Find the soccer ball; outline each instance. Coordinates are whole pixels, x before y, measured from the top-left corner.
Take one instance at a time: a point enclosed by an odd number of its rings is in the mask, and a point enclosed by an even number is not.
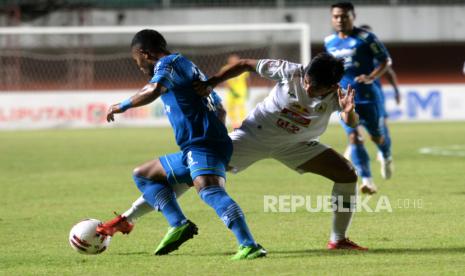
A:
[[[96,231],[96,227],[103,222],[96,219],[85,219],[73,226],[70,232],[69,237],[69,242],[72,248],[78,252],[82,254],[91,254],[89,255],[99,254],[106,250],[109,245],[112,236],[99,235]]]

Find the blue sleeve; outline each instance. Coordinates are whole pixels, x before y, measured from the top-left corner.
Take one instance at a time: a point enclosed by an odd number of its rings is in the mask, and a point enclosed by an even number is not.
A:
[[[378,39],[374,34],[370,33],[370,34],[367,39],[368,44],[371,51],[375,59],[379,61],[379,62],[383,62],[387,59],[389,58],[389,54],[387,50],[383,44]]]
[[[156,65],[154,71],[154,75],[150,81],[150,83],[158,83],[164,86],[165,88],[170,89],[173,87],[173,68],[169,59],[161,59]]]

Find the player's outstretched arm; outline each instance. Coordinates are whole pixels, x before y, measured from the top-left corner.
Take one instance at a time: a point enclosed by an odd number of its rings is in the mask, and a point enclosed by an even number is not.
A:
[[[125,112],[127,109],[141,106],[146,105],[152,102],[157,99],[160,95],[166,91],[166,88],[162,85],[158,83],[149,83],[141,89],[141,90],[131,97],[119,103],[110,106],[107,112],[107,121],[110,122],[114,121],[114,114],[121,113]]]
[[[210,78],[206,81],[202,81],[194,82],[194,88],[199,95],[205,96],[211,93],[211,90],[219,84],[227,80],[235,77],[247,71],[251,72],[255,72],[258,60],[252,59],[241,59],[236,62],[231,64],[224,67]]]
[[[346,94],[343,94],[341,87],[338,87],[337,92],[338,96],[339,104],[341,108],[341,112],[340,115],[343,121],[348,125],[355,128],[358,124],[359,120],[358,114],[355,111],[355,105],[354,100],[355,90],[349,86]]]

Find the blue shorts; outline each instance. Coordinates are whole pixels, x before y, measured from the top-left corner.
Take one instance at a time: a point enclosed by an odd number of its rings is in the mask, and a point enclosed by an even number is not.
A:
[[[374,137],[379,137],[384,135],[384,117],[383,110],[380,103],[368,103],[366,104],[357,104],[355,108],[356,113],[359,115],[359,124],[365,127],[365,128],[370,135]],[[353,133],[356,129],[349,126],[344,123],[341,118],[340,122],[347,134]]]
[[[176,153],[166,155],[159,158],[160,161],[166,173],[169,184],[173,185],[185,183],[191,184],[196,177],[202,175],[217,175],[226,179],[226,170],[229,160],[207,151],[197,150],[188,150],[185,154],[181,151]]]

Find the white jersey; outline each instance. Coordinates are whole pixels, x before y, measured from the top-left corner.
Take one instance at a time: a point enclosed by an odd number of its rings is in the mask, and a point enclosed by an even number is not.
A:
[[[331,114],[335,111],[340,110],[337,93],[332,93],[324,97],[320,97],[310,98],[304,88],[304,69],[302,65],[282,60],[276,60],[264,59],[258,61],[256,72],[264,77],[278,82],[267,97],[253,109],[243,123],[242,128],[256,136],[260,136],[261,141],[277,145],[306,142],[314,140],[318,140],[319,136],[326,130]]]

